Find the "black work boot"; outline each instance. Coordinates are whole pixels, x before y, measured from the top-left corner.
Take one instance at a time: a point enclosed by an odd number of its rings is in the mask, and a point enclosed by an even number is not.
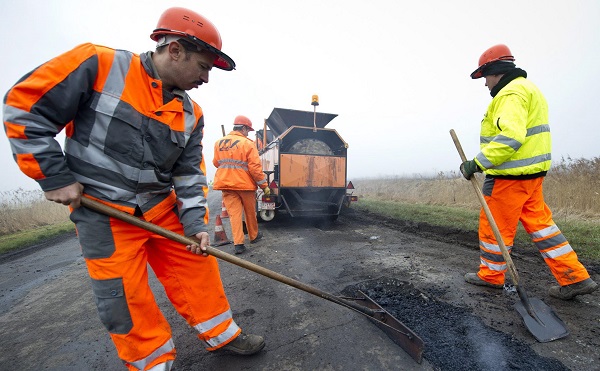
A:
[[[464,277],[466,282],[475,285],[484,286],[494,288],[503,288],[503,284],[494,284],[483,280],[479,277],[477,273],[466,273]]]
[[[249,242],[252,244],[253,244],[257,242],[261,239],[263,238],[263,236],[262,232],[259,231],[257,235],[254,239]]]
[[[549,290],[549,294],[550,296],[564,300],[569,300],[573,298],[578,295],[589,294],[596,290],[599,285],[590,278],[586,279],[586,280],[572,284],[564,286],[552,286]]]
[[[264,348],[265,344],[263,337],[256,335],[240,333],[238,337],[220,349],[231,351],[243,355],[250,355],[254,354],[258,352]]]
[[[246,249],[244,244],[237,244],[239,245],[234,245],[235,253],[236,254],[242,254],[245,250]]]

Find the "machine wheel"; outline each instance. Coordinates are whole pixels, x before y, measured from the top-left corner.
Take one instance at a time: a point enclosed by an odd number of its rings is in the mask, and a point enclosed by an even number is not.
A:
[[[273,220],[275,216],[275,210],[262,210],[259,212],[259,216],[263,221],[268,222]]]

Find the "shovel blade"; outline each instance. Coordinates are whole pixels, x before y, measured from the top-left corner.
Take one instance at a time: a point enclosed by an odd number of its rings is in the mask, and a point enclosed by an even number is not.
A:
[[[359,297],[353,299],[362,305],[375,311],[375,314],[372,318],[376,320],[372,322],[384,332],[395,343],[399,346],[419,364],[422,362],[424,347],[424,342],[418,335],[384,309],[371,298],[363,292],[358,290]]]
[[[569,332],[564,323],[554,312],[550,307],[537,298],[529,298],[529,303],[533,312],[538,318],[538,320],[530,315],[522,301],[516,302],[514,306],[521,316],[526,327],[539,342],[548,342],[562,338],[568,335]]]

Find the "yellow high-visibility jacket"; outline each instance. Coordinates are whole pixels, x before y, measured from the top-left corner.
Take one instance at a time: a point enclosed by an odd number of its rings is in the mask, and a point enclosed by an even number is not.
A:
[[[490,103],[481,123],[480,144],[480,153],[475,157],[475,161],[486,174],[493,177],[528,178],[539,176],[544,176],[551,166],[551,137],[548,119],[548,108],[546,100],[541,92],[534,84],[524,77],[517,77],[500,90]]]
[[[217,169],[213,186],[215,190],[251,191],[256,190],[257,186],[263,189],[267,187],[266,178],[262,168],[258,151],[254,142],[237,131],[231,131],[228,135],[217,141],[214,146],[214,151],[213,164]]]

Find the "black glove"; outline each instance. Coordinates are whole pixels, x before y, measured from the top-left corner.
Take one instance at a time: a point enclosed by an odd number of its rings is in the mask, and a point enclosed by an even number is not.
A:
[[[478,166],[476,162],[473,160],[469,160],[471,161],[464,161],[460,166],[460,171],[464,177],[468,180],[470,180],[474,173],[479,172],[481,172],[481,170]]]

